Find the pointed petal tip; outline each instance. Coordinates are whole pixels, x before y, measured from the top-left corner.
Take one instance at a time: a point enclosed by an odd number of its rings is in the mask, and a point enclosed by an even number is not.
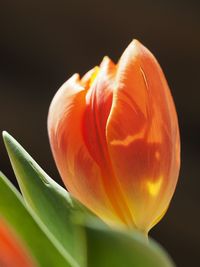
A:
[[[88,89],[88,88],[90,85],[92,77],[94,77],[96,72],[97,74],[99,70],[99,66],[94,66],[94,67],[84,74],[82,78],[81,77],[81,82],[82,86],[86,89]]]
[[[99,68],[100,68],[100,73],[104,75],[104,73],[105,73],[109,74],[108,73],[112,74],[116,67],[115,63],[106,55],[107,56],[104,56]]]
[[[136,39],[133,39],[129,45],[127,47],[121,56],[118,63],[119,63],[119,70],[120,70],[125,68],[125,70],[128,66],[132,68],[133,66],[133,65],[137,64],[140,65],[141,60],[149,59],[153,59],[154,62],[155,60],[155,59],[153,55],[149,50],[149,49],[144,46],[141,42]]]
[[[68,87],[65,85],[71,84],[75,84],[80,85],[80,75],[79,73],[75,73],[69,77],[61,86],[58,91],[59,93],[60,89],[62,89]]]
[[[133,51],[134,51],[135,54],[137,54],[140,49],[144,48],[144,46],[139,40],[135,39],[133,39],[126,49],[126,50],[130,50],[129,49]]]
[[[139,40],[134,38],[132,41],[132,44],[136,45],[141,44]]]
[[[105,56],[104,56],[100,64],[100,68],[104,67],[106,65],[113,64],[113,62],[107,55]]]
[[[147,49],[145,45],[142,44],[139,40],[135,39],[134,38],[125,50],[124,53],[128,51],[130,52],[128,53],[134,54],[136,57],[137,55],[142,53],[142,54],[147,52],[148,50],[148,54],[151,54],[151,52]]]
[[[76,73],[74,74],[68,78],[66,82],[64,82],[64,83],[60,88],[66,87],[65,86],[66,84],[71,83],[76,83],[80,84],[80,74],[78,73]]]
[[[138,47],[143,47],[144,45],[137,39],[133,39],[131,43],[129,44],[132,44],[134,46],[140,48]]]

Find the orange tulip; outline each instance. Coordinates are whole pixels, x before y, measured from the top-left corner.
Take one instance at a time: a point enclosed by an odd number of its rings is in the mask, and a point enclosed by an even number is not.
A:
[[[0,221],[0,266],[5,267],[30,267],[37,266],[33,264],[32,260],[25,249],[14,234],[5,223],[1,218]]]
[[[119,225],[131,228],[136,228],[146,233],[161,219],[168,207],[176,186],[180,164],[180,144],[178,122],[173,100],[163,73],[158,63],[150,51],[135,39],[124,52],[116,65],[106,56],[99,67],[95,67],[80,79],[78,74],[73,75],[57,92],[50,106],[48,121],[48,129],[51,146],[56,163],[61,176],[68,190],[80,201],[106,222],[113,225]]]

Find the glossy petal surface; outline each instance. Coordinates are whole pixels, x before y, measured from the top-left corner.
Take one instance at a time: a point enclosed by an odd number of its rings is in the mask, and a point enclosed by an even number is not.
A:
[[[180,162],[180,143],[177,117],[172,97],[163,73],[158,63],[152,54],[142,45],[138,41],[134,40],[125,51],[116,66],[108,57],[104,58],[101,64],[88,72],[81,80],[75,75],[63,85],[54,98],[52,102],[49,114],[48,126],[50,141],[55,159],[62,178],[70,192],[105,221],[111,224],[120,224],[146,232],[164,215],[174,192],[178,177]]]
[[[153,225],[164,213],[168,206],[174,191],[178,176],[179,166],[179,136],[177,118],[174,106],[166,80],[157,62],[151,53],[137,41],[133,41],[125,51],[119,62],[116,78],[117,87],[116,85],[113,95],[113,103],[112,108],[107,126],[107,140],[114,170],[118,180],[125,193],[127,203],[132,213],[132,217],[137,227],[144,231],[148,231]]]
[[[54,98],[49,111],[48,125],[49,135],[52,149],[57,166],[61,176],[68,190],[80,201],[88,207],[99,216],[104,218],[112,223],[119,220],[115,213],[108,197],[105,191],[102,176],[102,172],[98,160],[102,160],[97,153],[95,158],[93,147],[88,144],[92,142],[93,134],[93,129],[89,124],[88,120],[93,119],[89,117],[86,119],[86,114],[90,113],[88,106],[88,104],[91,92],[89,89],[92,82],[98,74],[97,68],[96,67],[84,76],[82,80],[80,80],[78,75],[75,75],[64,84],[59,90]],[[85,137],[90,134],[90,141],[85,143]],[[96,150],[98,154],[100,152]]]

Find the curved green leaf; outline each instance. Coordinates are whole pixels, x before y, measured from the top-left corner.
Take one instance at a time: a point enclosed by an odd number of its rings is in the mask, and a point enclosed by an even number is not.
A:
[[[80,228],[73,223],[70,215],[84,209],[81,205],[71,197],[67,191],[50,178],[32,158],[14,138],[4,131],[3,136],[6,147],[17,179],[24,198],[27,205],[31,207],[41,220],[67,253],[72,257],[76,266],[84,266],[84,249],[83,242],[81,242],[81,237]]]
[[[137,232],[129,232],[115,231],[92,223],[85,228],[87,248],[87,267],[112,267],[110,266],[119,267],[174,267],[174,265],[169,257],[165,251],[157,244],[152,240],[148,242],[143,235]]]
[[[40,218],[64,250],[70,254],[76,261],[74,266],[101,267],[120,267],[124,266],[129,267],[174,267],[172,261],[162,248],[153,241],[147,242],[143,235],[137,232],[114,231],[97,221],[91,223],[81,227],[77,226],[72,222],[71,217],[77,215],[77,222],[87,221],[87,215],[83,220],[79,220],[81,217],[79,211],[82,206],[77,202],[61,187],[50,178],[15,140],[8,134],[4,132],[4,139],[10,159],[24,197],[27,203]]]
[[[6,220],[19,236],[38,263],[39,266],[44,267],[75,267],[72,262],[69,263],[68,259],[61,252],[51,241],[48,237],[48,233],[43,227],[39,220],[29,211],[27,209],[23,202],[21,195],[19,193],[4,175],[0,171],[0,215]]]

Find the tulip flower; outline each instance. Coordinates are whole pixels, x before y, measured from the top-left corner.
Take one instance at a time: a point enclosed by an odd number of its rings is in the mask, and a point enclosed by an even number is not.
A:
[[[32,267],[37,265],[34,265],[32,260],[28,254],[24,247],[18,239],[3,220],[1,218],[0,221],[0,266],[5,267]]]
[[[175,108],[169,88],[163,73],[158,63],[149,50],[136,40],[133,40],[122,55],[118,63],[114,64],[109,58],[105,57],[99,67],[95,67],[81,78],[76,74],[66,81],[56,94],[51,104],[48,119],[48,129],[51,148],[60,174],[69,192],[103,220],[110,225],[138,229],[146,234],[162,217],[168,208],[176,186],[180,164],[180,144],[178,122]]]

